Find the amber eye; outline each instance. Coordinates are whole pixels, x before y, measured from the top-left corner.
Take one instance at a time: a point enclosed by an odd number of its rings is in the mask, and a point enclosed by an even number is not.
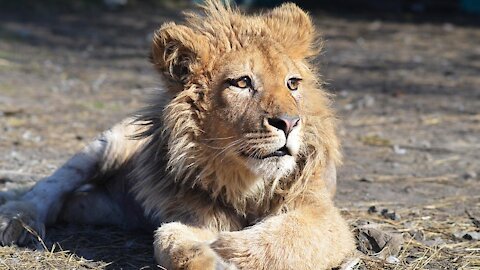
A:
[[[298,89],[300,82],[303,79],[297,78],[290,78],[287,82],[287,87],[292,91],[294,91]]]
[[[233,86],[244,89],[247,88],[252,88],[252,83],[250,77],[246,76],[244,76],[237,79],[233,79],[229,80],[229,83]]]

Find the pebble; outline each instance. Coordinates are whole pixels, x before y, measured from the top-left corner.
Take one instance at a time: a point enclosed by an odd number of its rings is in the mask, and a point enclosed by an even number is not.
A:
[[[431,143],[429,141],[425,140],[420,142],[419,141],[419,146],[423,148],[431,148]]]
[[[394,145],[393,148],[394,153],[399,155],[403,155],[407,153],[407,150],[404,148],[402,148],[398,145]]]
[[[384,217],[395,221],[400,220],[400,216],[394,212],[389,212],[389,210],[387,209],[382,209],[381,214]]]
[[[345,90],[343,90],[339,92],[338,96],[342,97],[343,98],[347,97],[349,95],[349,91]]]
[[[386,258],[386,261],[391,264],[396,264],[400,263],[400,261],[397,257],[393,256],[390,256]]]
[[[472,171],[467,171],[463,176],[463,178],[468,180],[469,179],[476,179],[478,175],[477,174],[476,172]]]
[[[373,107],[375,104],[375,98],[373,96],[369,95],[365,95],[364,97],[357,101],[357,107],[360,108],[366,108]]]
[[[360,182],[365,182],[369,183],[374,182],[373,178],[368,176],[365,176],[359,179]]]
[[[377,206],[370,206],[367,211],[370,215],[371,214],[378,212],[377,208],[375,207]]]
[[[454,233],[454,236],[459,239],[472,240],[480,240],[480,232],[456,232],[458,233]]]

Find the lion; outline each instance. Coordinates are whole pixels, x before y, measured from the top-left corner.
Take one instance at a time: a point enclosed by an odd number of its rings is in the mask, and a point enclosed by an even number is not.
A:
[[[338,266],[354,249],[354,242],[348,225],[332,202],[336,184],[336,168],[342,159],[335,130],[336,122],[330,97],[323,88],[311,61],[320,51],[321,43],[308,14],[290,2],[262,14],[248,15],[221,1],[208,0],[197,13],[187,13],[184,24],[165,23],[154,33],[151,49],[151,62],[161,76],[161,87],[150,98],[145,108],[103,133],[48,177],[39,181],[34,187],[20,198],[0,206],[0,239],[2,245],[24,245],[33,238],[24,227],[30,228],[43,237],[46,225],[59,221],[81,224],[114,225],[129,229],[141,228],[154,231],[154,256],[158,264],[168,269],[326,269]]]

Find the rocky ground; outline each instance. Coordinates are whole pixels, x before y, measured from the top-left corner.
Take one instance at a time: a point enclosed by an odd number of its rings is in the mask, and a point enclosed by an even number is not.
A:
[[[339,114],[345,162],[339,173],[339,186],[336,199],[344,214],[359,231],[359,247],[364,251],[377,254],[363,257],[357,268],[362,269],[480,269],[480,160],[480,27],[473,23],[443,20],[412,22],[409,17],[379,20],[371,16],[351,16],[314,13],[318,27],[325,37],[325,51],[317,60],[327,89],[335,94],[335,105]],[[150,35],[163,21],[179,19],[177,11],[157,9],[34,17],[9,13],[0,14],[0,154],[0,191],[17,190],[50,173],[97,134],[140,107],[143,99],[156,84],[158,78],[147,60]],[[0,248],[0,269],[42,269],[49,268],[70,269],[122,269],[156,268],[152,259],[151,238],[150,234],[130,233],[111,228],[83,228],[60,225],[49,229],[43,252],[17,248]],[[374,229],[394,233],[384,237],[403,241],[400,251],[389,247],[388,241],[372,243],[371,239]],[[5,192],[2,198],[8,198],[12,192]]]

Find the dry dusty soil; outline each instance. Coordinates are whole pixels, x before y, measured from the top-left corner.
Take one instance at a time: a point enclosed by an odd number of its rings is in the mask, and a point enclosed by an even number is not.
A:
[[[386,262],[373,255],[363,257],[357,269],[480,269],[480,244],[478,239],[480,212],[480,31],[479,24],[435,21],[412,22],[408,16],[380,21],[368,16],[336,16],[314,12],[316,22],[325,39],[325,50],[317,61],[327,89],[333,93],[341,124],[339,132],[342,138],[345,161],[339,172],[339,184],[336,202],[353,226],[360,227],[366,224],[400,235],[404,242],[400,251]],[[142,100],[156,85],[158,77],[147,61],[150,33],[165,20],[179,20],[178,12],[158,9],[47,16],[40,17],[2,13],[0,19],[0,190],[20,189],[49,174],[93,137],[130,113],[141,107]],[[156,269],[152,256],[151,237],[149,233],[127,232],[112,228],[77,227],[59,225],[48,229],[44,244],[48,250],[42,252],[42,244],[36,245],[37,250],[9,247],[0,248],[0,269],[98,269]],[[13,192],[6,192],[1,198],[6,199]],[[358,236],[361,242],[368,238]]]

